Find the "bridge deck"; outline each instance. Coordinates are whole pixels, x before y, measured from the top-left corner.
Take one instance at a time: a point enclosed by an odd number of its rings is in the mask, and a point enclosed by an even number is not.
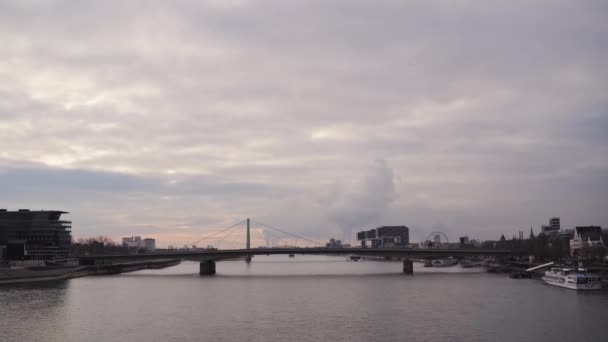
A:
[[[401,248],[318,248],[264,248],[242,249],[225,249],[221,250],[215,249],[188,251],[167,252],[121,255],[93,255],[80,257],[81,260],[112,259],[142,259],[165,258],[175,258],[209,260],[217,260],[241,257],[252,255],[266,255],[289,254],[312,255],[342,255],[379,256],[400,257],[417,258],[431,258],[452,256],[456,257],[473,256],[506,256],[513,253],[508,250],[461,249],[441,249]]]

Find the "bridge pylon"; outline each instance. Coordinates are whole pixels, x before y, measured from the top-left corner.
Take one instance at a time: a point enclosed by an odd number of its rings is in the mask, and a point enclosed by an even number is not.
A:
[[[247,230],[246,237],[246,249],[249,250],[250,248],[250,220],[248,217],[246,220],[246,226]]]
[[[246,235],[246,249],[249,250],[251,249],[250,242],[250,220],[248,217],[246,220],[246,230],[247,228]],[[252,258],[252,256],[251,255],[247,255],[245,258],[246,262],[251,262]]]

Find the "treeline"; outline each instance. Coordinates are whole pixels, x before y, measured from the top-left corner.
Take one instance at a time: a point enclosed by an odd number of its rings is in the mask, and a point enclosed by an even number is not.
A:
[[[73,256],[95,255],[104,254],[111,254],[116,255],[129,253],[129,249],[114,241],[110,237],[104,236],[93,237],[79,238],[72,242],[70,254]]]

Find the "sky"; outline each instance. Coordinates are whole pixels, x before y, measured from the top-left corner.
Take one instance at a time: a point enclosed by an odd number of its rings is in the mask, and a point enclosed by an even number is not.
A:
[[[356,231],[384,225],[408,225],[412,240],[424,240],[431,231],[443,231],[454,242],[462,235],[484,240],[540,229],[553,216],[560,217],[565,228],[581,225],[608,225],[608,4],[604,1],[355,1],[258,1],[236,0],[181,1],[3,1],[0,7],[0,208],[58,209],[68,211],[75,237],[105,235],[115,238],[134,235],[156,238],[159,246],[184,244],[248,218],[312,239],[327,240],[330,236],[354,241]],[[260,227],[254,227],[254,245],[263,239]],[[225,246],[244,244],[241,237]]]

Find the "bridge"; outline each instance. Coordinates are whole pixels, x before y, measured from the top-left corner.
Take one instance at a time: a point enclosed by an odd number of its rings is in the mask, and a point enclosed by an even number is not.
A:
[[[247,262],[251,262],[253,256],[258,255],[350,255],[384,257],[399,258],[403,259],[403,274],[413,274],[413,264],[411,259],[418,258],[431,258],[477,256],[486,256],[505,257],[512,253],[507,250],[465,249],[417,248],[363,248],[359,247],[353,248],[309,247],[265,247],[251,248],[250,218],[246,220],[223,230],[225,232],[234,229],[240,224],[246,222],[247,226],[246,241],[246,248],[240,249],[200,249],[181,251],[172,251],[137,254],[113,255],[95,255],[79,257],[82,265],[93,264],[98,261],[127,260],[172,259],[190,260],[200,262],[200,275],[212,275],[216,273],[216,262],[229,259],[244,258]],[[296,235],[269,226],[265,226],[292,236]],[[296,237],[318,245],[319,243],[312,240],[296,236]],[[217,235],[213,234],[209,237]],[[204,239],[199,239],[198,242]]]

